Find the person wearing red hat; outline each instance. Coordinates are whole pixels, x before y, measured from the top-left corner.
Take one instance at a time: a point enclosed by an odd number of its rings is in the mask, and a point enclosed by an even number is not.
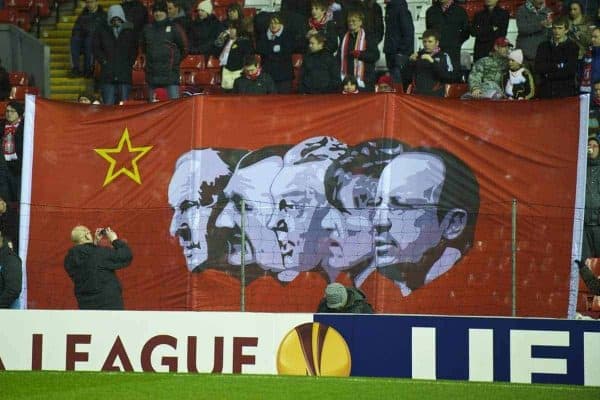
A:
[[[471,35],[475,37],[474,54],[474,61],[487,56],[491,51],[497,38],[506,36],[509,20],[509,12],[499,5],[499,0],[484,0],[484,8],[474,15],[471,25]]]
[[[502,88],[503,78],[508,70],[508,55],[512,44],[504,37],[500,37],[495,40],[493,49],[488,56],[480,59],[474,64],[468,79],[469,91],[464,97],[467,98],[502,98],[504,91]]]

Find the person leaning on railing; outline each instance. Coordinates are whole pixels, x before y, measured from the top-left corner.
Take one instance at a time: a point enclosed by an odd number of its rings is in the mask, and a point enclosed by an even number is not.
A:
[[[579,268],[579,273],[582,279],[586,285],[591,295],[600,295],[600,278],[596,277],[590,267],[591,265],[591,259],[587,258],[583,264],[580,260],[575,260],[575,261]]]

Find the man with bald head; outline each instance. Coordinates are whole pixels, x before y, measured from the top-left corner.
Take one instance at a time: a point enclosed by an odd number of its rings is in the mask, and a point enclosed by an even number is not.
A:
[[[117,234],[110,228],[97,228],[94,237],[87,226],[77,225],[71,232],[71,240],[74,245],[69,251],[64,261],[64,267],[74,284],[74,292],[80,309],[105,310],[124,310],[121,285],[114,271],[126,267],[131,263],[132,255],[130,248],[124,241],[118,239]],[[97,245],[104,236],[112,244],[112,248]]]
[[[374,218],[375,238],[375,263],[379,272],[394,281],[404,295],[430,282],[448,271],[472,246],[475,225],[479,208],[479,185],[473,173],[467,165],[451,154],[439,149],[421,148],[400,154],[385,167],[379,179],[377,194],[379,201]]]

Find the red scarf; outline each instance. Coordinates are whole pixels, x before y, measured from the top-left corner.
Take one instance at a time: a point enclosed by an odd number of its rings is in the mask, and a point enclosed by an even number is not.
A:
[[[17,160],[18,158],[16,151],[15,138],[17,129],[21,121],[20,117],[18,120],[11,124],[7,122],[5,126],[2,138],[2,146],[5,159],[7,161]]]
[[[254,73],[252,73],[244,72],[245,77],[248,79],[255,81],[260,75],[262,71],[261,67],[258,67]]]
[[[326,24],[328,21],[328,16],[325,12],[320,20],[316,20],[314,17],[310,17],[308,22],[310,27],[310,28],[314,29],[318,31],[322,29]]]
[[[351,32],[347,32],[342,39],[341,48],[341,81],[348,75],[348,50]],[[353,71],[359,87],[364,87],[364,75],[365,71],[364,62],[358,59],[354,59]],[[367,46],[366,41],[366,37],[364,29],[361,28],[357,33],[354,50],[365,51]]]

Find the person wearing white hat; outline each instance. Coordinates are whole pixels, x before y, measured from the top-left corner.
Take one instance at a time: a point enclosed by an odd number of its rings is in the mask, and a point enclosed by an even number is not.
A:
[[[505,78],[504,87],[505,95],[508,99],[525,100],[531,99],[535,94],[535,86],[532,74],[527,68],[523,67],[524,56],[521,49],[515,49],[509,53],[508,58],[509,68],[508,73]]]
[[[203,0],[198,3],[196,7],[196,18],[192,23],[189,30],[190,54],[202,54],[206,56],[216,52],[216,50],[213,44],[221,31],[222,27],[221,24],[213,13],[213,8],[211,0]]]

